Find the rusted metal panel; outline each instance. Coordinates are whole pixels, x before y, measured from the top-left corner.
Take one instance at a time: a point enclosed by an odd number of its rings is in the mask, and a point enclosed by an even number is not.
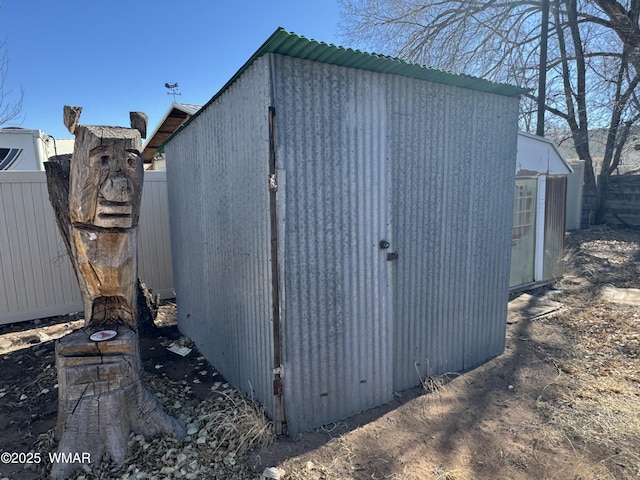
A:
[[[543,281],[553,280],[559,278],[563,275],[564,239],[565,233],[565,217],[567,182],[567,176],[552,176],[547,178],[546,189],[544,245],[543,274]]]

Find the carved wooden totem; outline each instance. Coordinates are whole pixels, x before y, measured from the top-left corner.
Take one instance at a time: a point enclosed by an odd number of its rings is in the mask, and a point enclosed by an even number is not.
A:
[[[56,342],[56,361],[59,389],[59,407],[56,435],[59,442],[58,451],[66,453],[91,453],[91,463],[99,464],[103,453],[108,453],[118,463],[124,462],[130,432],[145,434],[168,433],[185,436],[184,425],[164,413],[143,383],[137,331],[137,232],[143,181],[141,138],[146,135],[146,114],[131,113],[132,128],[78,125],[81,107],[65,107],[64,115],[67,128],[76,136],[72,158],[53,158],[46,166],[49,195],[56,214],[56,219],[77,276],[84,306],[85,326]],[[51,477],[57,479],[65,478],[81,465],[59,463],[52,466]]]

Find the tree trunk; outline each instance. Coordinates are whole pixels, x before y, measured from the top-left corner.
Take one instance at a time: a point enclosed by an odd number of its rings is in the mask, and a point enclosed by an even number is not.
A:
[[[120,127],[95,127],[78,125],[81,108],[65,106],[65,124],[76,136],[73,157],[55,157],[45,164],[50,201],[54,209],[57,223],[76,274],[84,306],[85,327],[56,341],[56,361],[59,389],[59,400],[56,433],[59,454],[72,454],[70,463],[56,463],[52,465],[51,479],[65,479],[81,466],[74,455],[97,466],[106,452],[117,463],[124,463],[130,432],[146,435],[170,432],[181,438],[186,435],[184,424],[166,415],[143,383],[139,347],[139,313],[145,314],[144,329],[150,330],[156,314],[151,296],[137,276],[137,231],[143,177],[140,132]],[[146,130],[145,117],[134,113],[132,122],[138,128]]]
[[[110,326],[117,333],[113,339],[102,342],[93,341],[90,337],[100,329],[93,327],[88,327],[74,332],[57,341],[55,350],[59,389],[59,400],[56,436],[59,440],[58,449],[59,454],[80,454],[94,465],[98,466],[104,453],[108,454],[117,463],[122,464],[125,460],[130,432],[148,435],[171,433],[183,438],[186,434],[185,426],[162,411],[155,396],[143,384],[137,332],[121,324]],[[67,479],[81,464],[77,463],[53,463],[51,479]]]

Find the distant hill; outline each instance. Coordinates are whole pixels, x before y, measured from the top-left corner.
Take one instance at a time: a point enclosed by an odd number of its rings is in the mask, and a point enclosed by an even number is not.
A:
[[[620,174],[627,171],[640,169],[640,126],[634,128],[630,134],[629,139],[622,155],[620,164],[618,169]],[[596,175],[598,174],[600,164],[604,154],[607,136],[607,129],[598,129],[590,132],[590,151],[596,167]],[[569,132],[559,132],[549,135],[557,144],[560,152],[566,160],[571,161],[578,160],[578,156],[573,145],[573,141]]]

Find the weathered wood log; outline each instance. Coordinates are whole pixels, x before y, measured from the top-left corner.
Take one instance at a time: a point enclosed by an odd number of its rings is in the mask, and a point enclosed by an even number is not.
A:
[[[67,251],[70,255],[73,250],[71,243],[71,225],[69,211],[69,187],[70,157],[64,156],[58,156],[56,157],[51,157],[48,162],[44,162],[49,199],[54,211],[58,228],[66,247]],[[71,262],[77,277],[76,262]]]
[[[148,121],[148,117],[145,113],[141,112],[130,112],[130,121],[132,129],[139,130],[141,138],[146,138],[146,133]]]
[[[71,154],[49,157],[49,161],[45,163],[46,176],[50,201],[54,208],[59,229],[68,252],[73,251],[71,235],[72,230],[69,212],[69,182]],[[157,315],[159,299],[151,294],[142,280],[138,277],[136,297],[137,301],[137,327],[141,335],[150,335],[158,331],[154,323]],[[75,270],[78,262],[72,261]]]
[[[186,434],[184,425],[163,413],[155,398],[143,385],[138,332],[138,295],[141,288],[137,276],[137,232],[143,177],[140,134],[139,130],[117,127],[79,126],[80,107],[65,107],[65,123],[76,138],[72,159],[56,158],[46,166],[48,188],[57,223],[76,274],[84,306],[85,328],[60,339],[56,344],[56,361],[59,389],[59,407],[56,431],[59,452],[69,454],[90,453],[92,463],[100,463],[103,452],[119,463],[124,462],[130,431],[142,434],[172,433],[182,438]],[[52,466],[51,477],[55,479],[67,478],[80,464],[57,463]],[[146,132],[146,115],[136,114],[131,117],[136,128]]]
[[[105,452],[120,465],[125,460],[130,431],[147,435],[172,433],[182,437],[186,434],[184,425],[163,412],[154,395],[149,392],[143,383],[137,333],[126,325],[118,324],[112,326],[115,337],[106,341],[93,341],[90,336],[99,332],[98,327],[87,327],[65,336],[56,343],[56,365],[58,373],[59,397],[59,409],[56,436],[60,439],[57,452],[67,454],[89,454],[92,463],[98,464]],[[52,466],[51,477],[55,479],[67,478],[79,465],[71,463],[57,463]]]
[[[138,332],[140,336],[147,336],[158,335],[160,330],[156,325],[155,322],[159,309],[159,305],[160,299],[158,295],[153,296],[142,280],[138,277],[137,288]]]
[[[140,132],[136,129],[117,127],[77,125],[82,107],[65,107],[65,124],[76,137],[72,159],[57,156],[45,165],[50,199],[56,215],[56,219],[78,279],[84,306],[86,324],[108,323],[116,319],[136,329],[137,233],[143,178]],[[138,128],[146,132],[145,115],[136,113],[131,116]]]
[[[73,134],[75,133],[75,129],[77,125],[82,111],[82,107],[74,106],[64,106],[63,111],[63,120],[65,125],[70,133]]]

